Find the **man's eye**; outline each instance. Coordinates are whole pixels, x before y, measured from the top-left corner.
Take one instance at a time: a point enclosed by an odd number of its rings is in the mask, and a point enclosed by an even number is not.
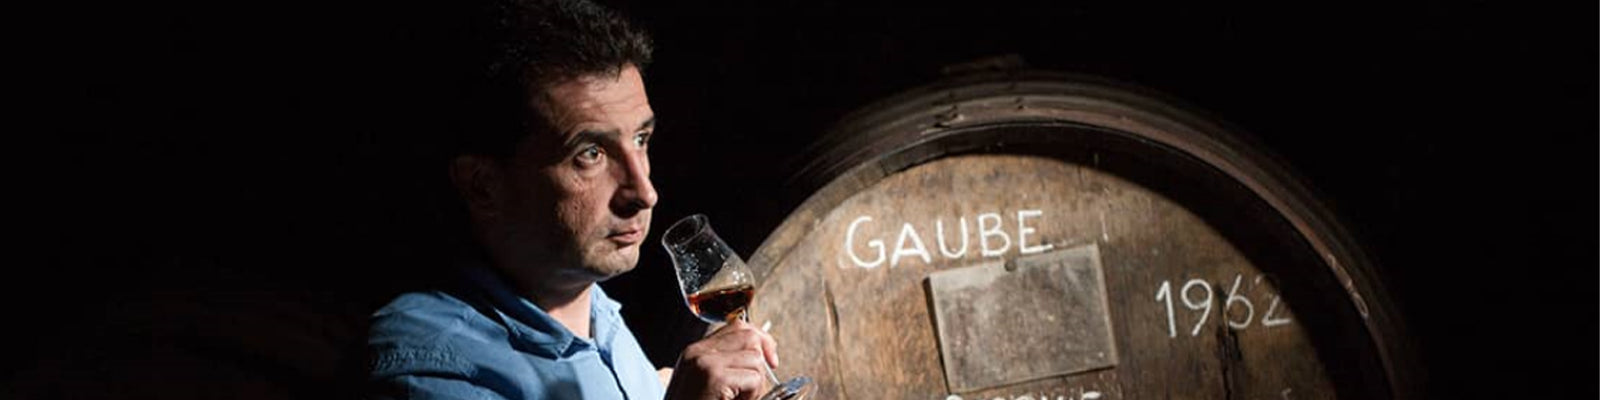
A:
[[[595,146],[591,145],[583,149],[578,153],[577,158],[580,162],[591,163],[599,161],[603,154],[599,146]]]
[[[645,147],[649,144],[651,133],[641,133],[636,135],[634,139],[635,143],[638,147]]]

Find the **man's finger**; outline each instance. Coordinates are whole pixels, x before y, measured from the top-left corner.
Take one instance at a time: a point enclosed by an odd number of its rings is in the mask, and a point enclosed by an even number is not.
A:
[[[771,337],[767,332],[756,330],[755,332],[759,337],[761,341],[761,350],[768,364],[773,368],[779,367],[779,362],[776,348],[777,346],[774,338]]]
[[[776,342],[768,333],[757,328],[748,322],[741,320],[735,320],[718,330],[713,336],[720,336],[717,348],[723,351],[731,351],[743,349],[754,349],[759,350],[769,367],[776,368],[780,365],[776,349]]]
[[[761,332],[748,323],[730,324],[706,339],[710,341],[712,347],[718,351],[759,350],[771,346],[770,337]]]
[[[734,399],[756,399],[769,390],[770,383],[763,372],[746,368],[725,368],[713,371],[711,384],[723,398]]]
[[[708,371],[722,369],[739,369],[753,371],[764,375],[767,365],[762,353],[757,349],[743,349],[743,350],[724,352],[703,356],[698,362],[702,368]]]

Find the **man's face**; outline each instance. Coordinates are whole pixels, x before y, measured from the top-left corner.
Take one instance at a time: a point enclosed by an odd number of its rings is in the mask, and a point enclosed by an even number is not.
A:
[[[556,273],[582,280],[600,281],[631,270],[637,262],[641,245],[649,229],[651,210],[658,197],[649,179],[648,142],[654,128],[654,117],[638,69],[629,65],[616,76],[591,75],[550,85],[532,96],[532,106],[552,129],[534,132],[520,142],[513,159],[503,164],[504,203],[500,205],[505,236],[501,246],[509,246],[515,268],[529,268],[533,263],[554,267]]]

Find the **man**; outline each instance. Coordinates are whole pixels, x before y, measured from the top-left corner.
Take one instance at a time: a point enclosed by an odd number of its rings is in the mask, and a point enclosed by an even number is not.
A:
[[[618,313],[618,306],[595,284],[633,269],[637,262],[658,196],[649,178],[648,148],[655,121],[639,72],[650,58],[649,40],[616,15],[593,4],[573,1],[534,4],[533,0],[510,0],[490,7],[497,14],[474,37],[487,38],[487,85],[473,85],[471,106],[476,114],[462,152],[450,161],[449,174],[468,214],[475,245],[460,268],[461,279],[439,290],[403,294],[374,314],[368,345],[373,357],[370,376],[380,396],[415,398],[454,398],[717,399],[756,398],[768,388],[762,363],[777,364],[772,337],[742,321],[726,325],[683,351],[667,391]]]

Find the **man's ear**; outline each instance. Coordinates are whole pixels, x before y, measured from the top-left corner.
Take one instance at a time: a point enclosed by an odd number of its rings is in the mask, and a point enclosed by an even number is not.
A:
[[[495,216],[498,212],[498,204],[501,200],[500,172],[496,165],[496,161],[489,156],[467,154],[455,156],[450,165],[450,176],[458,194],[465,203],[474,219]]]

